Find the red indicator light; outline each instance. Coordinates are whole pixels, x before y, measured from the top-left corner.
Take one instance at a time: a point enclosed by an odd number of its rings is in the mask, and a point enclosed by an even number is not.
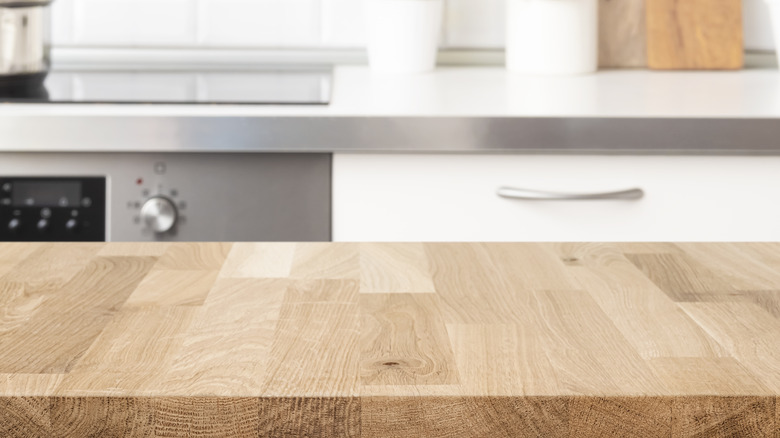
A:
[[[142,185],[143,184],[143,180],[142,178],[138,178],[136,181],[137,186],[138,185]]]

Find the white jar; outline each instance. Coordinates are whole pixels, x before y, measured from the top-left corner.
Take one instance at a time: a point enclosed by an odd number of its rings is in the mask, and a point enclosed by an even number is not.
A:
[[[417,73],[434,70],[443,16],[443,0],[365,0],[364,9],[368,47],[369,64],[373,70],[388,73]]]
[[[598,0],[507,0],[506,57],[507,70],[529,74],[582,74],[595,72],[598,67]]]
[[[775,43],[775,49],[780,55],[780,0],[766,0],[768,5],[772,23],[773,34]],[[778,61],[780,64],[780,56],[778,56]]]

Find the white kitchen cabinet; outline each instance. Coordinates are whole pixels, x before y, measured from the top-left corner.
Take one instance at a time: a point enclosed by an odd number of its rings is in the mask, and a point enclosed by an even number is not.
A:
[[[333,163],[333,239],[337,241],[773,241],[780,240],[780,157],[738,156],[622,156],[438,155],[334,154]],[[562,192],[594,193],[636,188],[644,190],[644,198],[637,200],[526,201],[500,198],[496,192],[502,186]]]

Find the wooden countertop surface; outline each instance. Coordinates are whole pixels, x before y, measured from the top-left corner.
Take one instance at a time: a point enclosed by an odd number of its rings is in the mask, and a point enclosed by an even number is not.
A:
[[[540,244],[150,243],[71,244],[0,243],[0,436],[380,436],[384,437],[519,436],[743,436],[780,437],[780,273],[780,244],[602,244],[596,243]]]

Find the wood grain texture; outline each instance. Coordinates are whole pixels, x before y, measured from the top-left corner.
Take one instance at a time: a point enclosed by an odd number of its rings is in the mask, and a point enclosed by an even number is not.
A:
[[[433,243],[429,244],[225,243],[85,244],[0,244],[0,321],[0,437],[94,436],[109,437],[335,436],[440,437],[643,437],[776,436],[780,430],[777,398],[780,393],[780,244],[558,243]]]
[[[645,67],[647,63],[646,48],[647,44],[645,0],[599,0],[599,66],[607,68],[634,68]]]
[[[775,408],[775,397],[697,397],[695,403],[684,397],[672,400],[672,410],[673,414],[672,425],[672,438],[693,437],[773,437],[776,429],[774,416]]]
[[[660,397],[636,397],[626,398],[620,397],[606,398],[578,397],[572,399],[569,409],[570,425],[570,435],[574,437],[592,438],[601,437],[668,437],[672,432],[672,399]]]
[[[742,0],[647,0],[646,4],[647,22],[647,42],[648,66],[655,69],[742,69],[744,55],[742,25]]]
[[[554,397],[531,397],[527,398],[499,397],[367,397],[362,402],[362,431],[364,436],[370,436],[394,438],[417,437],[486,437],[499,437],[503,438],[544,436],[561,437],[568,436],[569,418],[568,400]]]

